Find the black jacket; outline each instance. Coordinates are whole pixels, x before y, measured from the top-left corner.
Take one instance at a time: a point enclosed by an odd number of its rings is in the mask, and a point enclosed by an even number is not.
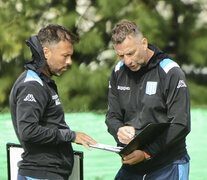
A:
[[[32,36],[27,42],[31,49],[33,56],[33,60],[25,66],[26,70],[19,76],[12,89],[10,96],[10,106],[13,124],[15,131],[20,142],[24,149],[24,153],[22,155],[23,160],[19,164],[19,172],[21,175],[30,176],[37,178],[53,178],[68,177],[72,170],[73,164],[73,150],[70,142],[75,140],[75,132],[71,131],[65,121],[63,108],[59,99],[57,89],[55,82],[46,76],[41,72],[45,65],[45,58],[40,44],[36,36]]]
[[[162,52],[157,48],[149,44],[149,48],[153,50],[154,54],[146,66],[142,67],[139,71],[135,72],[132,71],[120,61],[114,69],[111,76],[109,85],[108,104],[108,111],[106,117],[106,123],[108,127],[108,131],[113,135],[118,145],[122,145],[117,138],[117,133],[119,128],[127,125],[135,127],[136,133],[137,135],[148,123],[158,123],[167,122],[171,123],[169,128],[161,135],[155,139],[154,139],[152,143],[144,146],[143,150],[151,155],[152,159],[148,161],[142,162],[132,166],[128,165],[124,165],[125,168],[136,173],[143,174],[147,173],[166,165],[175,160],[178,159],[186,154],[186,148],[185,137],[190,131],[190,100],[189,93],[184,73],[178,65],[168,57],[168,55]]]

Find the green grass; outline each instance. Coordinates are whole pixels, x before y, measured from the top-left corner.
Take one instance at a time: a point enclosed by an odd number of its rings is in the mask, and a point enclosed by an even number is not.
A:
[[[191,158],[190,165],[190,180],[206,180],[207,178],[206,165],[207,155],[207,133],[205,132],[207,128],[206,118],[207,116],[207,109],[192,109],[191,116],[192,114],[192,130],[187,139],[187,147]],[[117,154],[110,152],[94,149],[91,151],[89,151],[82,146],[73,144],[74,150],[79,150],[84,152],[84,180],[113,180],[116,173],[121,165],[121,159]],[[106,144],[115,145],[115,142],[111,135],[108,134],[105,123],[105,114],[85,113],[71,113],[66,115],[66,120],[72,130],[84,132],[91,136],[100,143]],[[10,114],[0,114],[0,130],[1,134],[0,139],[0,180],[7,180],[7,172],[6,149],[6,143],[11,142],[18,143],[11,121]]]

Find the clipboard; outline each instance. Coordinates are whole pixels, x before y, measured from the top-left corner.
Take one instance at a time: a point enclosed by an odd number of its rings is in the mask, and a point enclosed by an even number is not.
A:
[[[135,150],[138,149],[142,149],[144,145],[148,144],[153,142],[155,138],[161,134],[168,126],[169,128],[170,123],[151,123],[147,125],[140,133],[136,135],[134,139],[121,150],[120,150],[119,154],[122,156],[125,156],[129,154]]]
[[[100,149],[118,153],[121,156],[125,156],[137,149],[142,149],[143,146],[150,143],[166,129],[172,123],[150,123],[138,134],[135,137],[131,142],[124,147],[119,147],[102,144],[96,143],[98,144],[94,145],[89,144],[90,147]]]

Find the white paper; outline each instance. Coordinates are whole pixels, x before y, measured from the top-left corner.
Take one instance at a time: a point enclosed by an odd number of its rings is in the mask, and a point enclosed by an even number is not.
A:
[[[96,148],[109,151],[115,152],[119,153],[123,148],[124,147],[118,147],[109,145],[101,144],[98,143],[94,145],[90,144],[89,145],[90,147],[95,148]]]

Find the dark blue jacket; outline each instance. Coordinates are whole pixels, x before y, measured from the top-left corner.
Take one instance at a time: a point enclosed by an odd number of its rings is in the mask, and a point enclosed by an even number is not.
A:
[[[154,54],[146,66],[142,67],[139,71],[135,72],[132,71],[120,61],[114,69],[111,76],[109,85],[108,104],[108,111],[106,117],[106,123],[108,127],[108,131],[113,135],[118,145],[122,145],[117,138],[118,129],[123,126],[134,126],[137,134],[147,125],[150,123],[163,123],[167,122],[170,123],[170,127],[159,136],[152,140],[152,143],[146,145],[143,149],[146,152],[153,158],[147,162],[142,162],[132,166],[124,165],[125,168],[136,173],[144,174],[152,171],[170,163],[180,158],[186,154],[186,145],[185,140],[186,136],[190,131],[190,100],[189,93],[184,73],[178,65],[177,63],[170,59],[168,55],[162,52],[157,48],[149,44],[149,48],[153,50]]]
[[[19,174],[26,176],[31,176],[37,178],[52,178],[65,177],[69,176],[72,170],[73,164],[73,151],[71,143],[75,138],[75,132],[71,131],[65,121],[63,109],[58,94],[55,82],[46,76],[41,72],[45,65],[45,58],[40,44],[36,36],[32,36],[27,43],[30,47],[33,55],[33,60],[25,66],[26,70],[22,73],[16,81],[12,89],[10,96],[10,106],[13,124],[15,131],[20,142],[24,149],[24,153],[22,155],[23,160],[19,164]]]

